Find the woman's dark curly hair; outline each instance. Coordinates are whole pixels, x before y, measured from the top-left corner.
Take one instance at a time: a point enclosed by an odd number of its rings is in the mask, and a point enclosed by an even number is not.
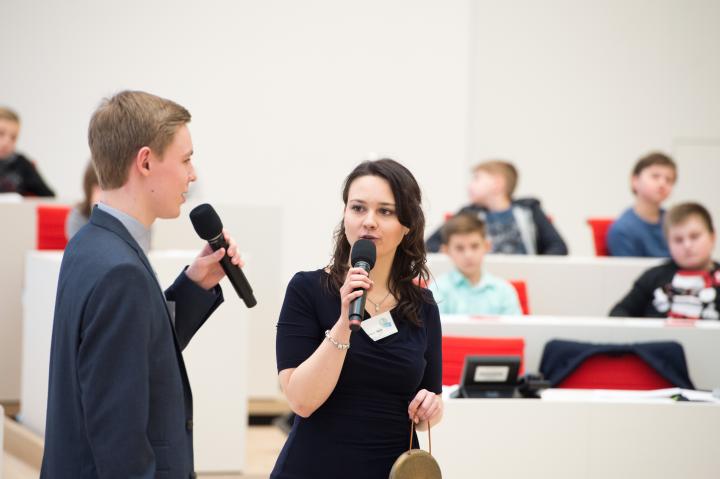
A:
[[[344,204],[347,205],[350,186],[356,178],[367,176],[375,176],[385,179],[389,184],[394,196],[396,213],[399,222],[410,230],[403,238],[396,251],[391,269],[388,287],[390,292],[398,301],[396,308],[398,318],[405,318],[417,326],[421,326],[420,312],[423,302],[430,302],[429,297],[416,282],[427,284],[429,277],[426,261],[426,253],[424,239],[425,220],[421,205],[421,191],[411,172],[401,164],[391,159],[383,159],[375,161],[366,161],[357,166],[345,180],[342,195]],[[351,248],[345,232],[344,222],[342,219],[335,232],[335,248],[331,262],[327,268],[329,272],[328,285],[333,291],[338,291],[344,283],[349,267],[349,259]]]

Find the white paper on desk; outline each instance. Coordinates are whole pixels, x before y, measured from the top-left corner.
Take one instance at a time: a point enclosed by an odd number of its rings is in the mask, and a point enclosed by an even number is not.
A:
[[[651,390],[624,390],[582,389],[566,389],[559,388],[555,389],[547,389],[541,392],[541,397],[543,400],[558,401],[596,400],[601,401],[638,401],[667,400],[677,395],[682,395],[692,401],[700,401],[720,403],[720,398],[714,397],[711,392],[676,388],[671,388]]]
[[[13,193],[0,193],[0,203],[21,203],[23,202],[23,198],[20,194],[12,192]]]

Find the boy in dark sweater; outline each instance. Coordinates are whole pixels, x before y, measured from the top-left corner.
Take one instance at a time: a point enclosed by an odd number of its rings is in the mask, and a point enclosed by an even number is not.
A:
[[[0,193],[17,193],[24,196],[36,196],[51,197],[55,194],[46,184],[31,161],[15,151],[15,146],[19,132],[20,124],[19,116],[10,109],[0,107]]]
[[[672,208],[665,216],[664,227],[672,260],[648,270],[637,279],[631,290],[610,312],[610,316],[633,317],[663,317],[697,319],[720,319],[720,264],[712,260],[712,253],[715,242],[715,234],[710,214],[702,205],[695,203],[683,203]]]
[[[512,198],[518,179],[517,169],[510,163],[505,161],[487,161],[475,166],[469,189],[471,204],[461,209],[458,214],[469,214],[477,217],[486,224],[486,232],[493,246],[491,253],[518,254],[567,255],[568,251],[564,242],[541,208],[538,200],[533,198],[517,199]],[[428,252],[439,252],[442,246],[441,227],[427,240],[426,244]]]

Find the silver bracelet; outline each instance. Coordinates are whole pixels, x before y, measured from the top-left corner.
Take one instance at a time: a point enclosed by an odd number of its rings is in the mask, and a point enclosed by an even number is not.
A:
[[[337,349],[342,350],[347,350],[351,347],[349,343],[341,343],[336,340],[332,337],[330,335],[330,330],[326,330],[325,332],[325,336]]]

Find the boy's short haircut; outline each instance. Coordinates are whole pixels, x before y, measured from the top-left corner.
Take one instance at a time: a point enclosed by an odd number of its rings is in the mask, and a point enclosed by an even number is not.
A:
[[[694,216],[698,217],[705,225],[710,233],[714,233],[714,229],[711,216],[707,209],[699,203],[689,202],[676,205],[669,210],[665,215],[664,222],[664,232],[667,237],[670,228],[676,226],[681,225],[691,217]]]
[[[161,157],[166,147],[171,143],[178,128],[190,122],[192,116],[185,108],[174,102],[151,94],[139,91],[123,91],[110,98],[104,99],[91,118],[88,133],[88,138],[92,159],[98,178],[100,187],[104,190],[119,188],[126,183],[130,165],[140,148],[147,146]]]
[[[0,106],[0,120],[8,120],[18,124],[20,123],[20,119],[18,114],[14,111],[8,108]]]
[[[674,174],[674,181],[677,181],[677,167],[674,161],[668,156],[659,152],[653,152],[639,159],[635,165],[632,174],[634,176],[638,176],[643,170],[652,166],[664,166],[673,170]]]
[[[442,244],[447,245],[453,235],[476,233],[479,233],[484,240],[485,238],[485,223],[475,215],[460,213],[447,220],[441,230],[441,236]]]
[[[512,198],[514,192],[518,181],[518,174],[517,170],[513,164],[507,161],[499,160],[493,160],[480,163],[474,167],[473,172],[483,171],[493,175],[500,175],[505,179],[507,198]]]

